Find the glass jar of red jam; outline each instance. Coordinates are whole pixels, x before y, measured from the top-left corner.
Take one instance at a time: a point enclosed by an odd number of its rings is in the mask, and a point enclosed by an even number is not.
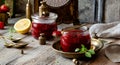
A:
[[[60,43],[63,51],[66,52],[75,52],[76,47],[77,48],[81,48],[81,44],[82,44],[89,49],[90,48],[90,44],[91,40],[90,36],[88,32],[83,30],[71,30],[63,32],[62,36],[60,40]]]
[[[55,23],[57,16],[58,18],[57,14],[53,13],[50,13],[48,17],[39,17],[39,16],[35,14],[36,15],[32,16],[32,23],[31,32],[33,37],[37,39],[38,39],[38,38],[40,35],[40,33],[44,33],[47,40],[50,40],[52,37],[52,32],[57,30],[57,26],[56,21]]]

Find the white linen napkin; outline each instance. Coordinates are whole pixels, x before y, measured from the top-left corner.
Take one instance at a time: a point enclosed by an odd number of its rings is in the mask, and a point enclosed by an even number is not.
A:
[[[120,21],[115,21],[117,22],[107,23],[99,23],[95,24],[90,27],[89,32],[91,36],[92,37],[96,37],[94,36],[105,38],[120,38]]]

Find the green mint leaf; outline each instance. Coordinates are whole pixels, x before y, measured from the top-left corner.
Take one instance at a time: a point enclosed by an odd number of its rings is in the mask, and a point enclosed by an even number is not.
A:
[[[85,51],[86,53],[85,48],[81,48],[80,53],[85,53]]]
[[[15,33],[16,32],[14,28],[12,27],[11,26],[8,30],[9,33]]]
[[[88,50],[85,46],[84,50],[87,51]]]
[[[15,33],[16,32],[14,28],[12,28],[12,33]]]
[[[85,56],[89,58],[93,57],[92,56],[91,53],[87,52],[85,52]]]
[[[95,54],[95,51],[92,49],[91,49],[87,51],[89,52],[89,53],[93,55]]]
[[[81,49],[77,48],[76,47],[75,52],[79,52],[80,50]]]
[[[87,51],[88,50],[82,43],[81,48],[84,48],[84,51]]]
[[[84,53],[88,50],[87,49],[82,43],[81,46],[80,53]]]
[[[81,46],[82,48],[86,48],[85,47],[82,43]]]

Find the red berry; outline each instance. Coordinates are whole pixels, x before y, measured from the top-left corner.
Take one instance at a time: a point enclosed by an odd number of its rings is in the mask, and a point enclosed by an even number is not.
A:
[[[4,22],[0,21],[0,29],[4,29]]]
[[[8,12],[10,10],[9,7],[4,4],[0,6],[0,11],[3,12]]]
[[[58,37],[62,35],[61,32],[62,31],[53,31],[52,35],[55,37]]]

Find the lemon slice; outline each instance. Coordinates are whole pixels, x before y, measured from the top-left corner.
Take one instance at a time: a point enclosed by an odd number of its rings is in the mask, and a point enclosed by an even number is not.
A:
[[[14,29],[19,33],[24,34],[28,32],[29,32],[31,25],[31,21],[29,19],[25,18],[23,19],[21,19],[17,21],[14,25]]]

